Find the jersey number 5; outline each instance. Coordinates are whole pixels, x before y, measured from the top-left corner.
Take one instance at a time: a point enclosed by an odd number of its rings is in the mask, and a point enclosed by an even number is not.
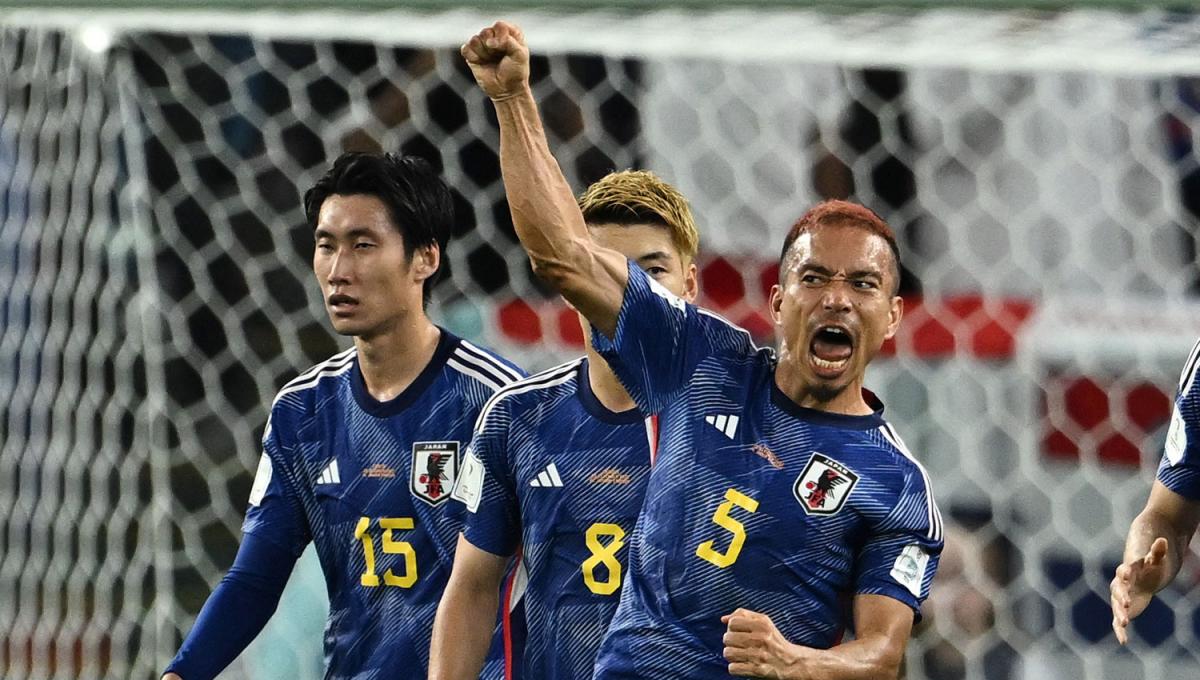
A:
[[[730,487],[724,495],[725,501],[718,506],[711,521],[733,534],[725,553],[714,550],[715,540],[708,540],[697,546],[696,555],[720,568],[726,568],[735,563],[745,542],[746,534],[744,525],[729,515],[735,506],[752,513],[756,512],[759,502]]]
[[[592,555],[581,564],[584,581],[591,592],[600,595],[610,595],[617,591],[621,583],[622,567],[616,556],[617,551],[624,546],[625,531],[618,525],[610,523],[593,523],[586,532],[586,544]],[[608,574],[607,579],[601,581],[596,578],[595,572],[598,565],[605,565]],[[610,539],[606,545],[600,541],[603,536]]]
[[[393,536],[393,530],[411,530],[415,527],[413,518],[378,518],[379,527],[383,530],[382,539],[383,553],[402,555],[404,566],[402,573],[397,577],[390,568],[384,572],[382,581],[385,585],[411,589],[418,577],[415,552],[411,544],[405,541],[396,541]],[[361,516],[355,530],[355,538],[361,541],[364,552],[365,572],[359,580],[364,587],[378,587],[381,583],[380,577],[376,572],[376,559],[373,539],[369,532],[370,518]]]

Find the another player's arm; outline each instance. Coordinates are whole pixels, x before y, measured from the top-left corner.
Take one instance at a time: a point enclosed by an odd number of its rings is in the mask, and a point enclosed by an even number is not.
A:
[[[825,650],[810,648],[787,641],[767,615],[740,608],[721,619],[728,627],[723,639],[729,673],[736,676],[804,680],[884,680],[897,678],[913,624],[913,611],[910,606],[888,596],[869,594],[856,595],[853,603],[856,639]]]
[[[478,678],[485,661],[494,630],[496,612],[500,605],[499,590],[509,558],[492,554],[473,545],[460,533],[453,568],[445,590],[440,601],[433,625],[429,675],[430,680],[462,680]]]
[[[1110,600],[1113,616],[1112,626],[1119,642],[1125,644],[1128,638],[1127,628],[1131,620],[1145,610],[1155,593],[1168,585],[1179,572],[1185,552],[1200,523],[1200,502],[1190,500],[1166,487],[1162,482],[1156,480],[1144,509],[1132,523],[1126,542],[1123,561],[1110,584]]]
[[[535,272],[562,293],[599,331],[610,336],[614,333],[628,277],[626,258],[618,252],[599,247],[590,236],[569,185],[551,153],[529,83],[529,51],[519,27],[505,22],[499,22],[473,36],[460,50],[480,86],[494,102],[500,127],[501,166],[506,193],[517,234],[529,255]]]

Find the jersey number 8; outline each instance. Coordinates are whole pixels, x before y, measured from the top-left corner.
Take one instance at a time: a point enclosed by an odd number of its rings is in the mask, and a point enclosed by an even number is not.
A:
[[[618,525],[610,523],[593,523],[586,532],[586,544],[592,555],[581,564],[584,581],[591,592],[600,595],[610,595],[617,591],[621,583],[622,566],[616,556],[617,551],[624,546],[625,531]],[[595,570],[598,565],[603,565],[607,568],[608,578],[602,581],[596,579]],[[610,539],[606,545],[600,541],[603,536]]]

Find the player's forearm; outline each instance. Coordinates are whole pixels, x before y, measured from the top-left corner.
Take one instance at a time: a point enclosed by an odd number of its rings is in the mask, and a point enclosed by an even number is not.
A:
[[[1162,589],[1172,581],[1180,570],[1186,548],[1196,527],[1183,525],[1166,514],[1153,507],[1147,507],[1135,519],[1131,526],[1127,539],[1123,561],[1127,563],[1140,559],[1148,553],[1153,542],[1161,536],[1167,539],[1168,547],[1163,559],[1163,579],[1153,587],[1154,593]]]
[[[898,677],[903,656],[903,645],[886,636],[880,635],[855,640],[824,650],[795,646],[793,660],[782,677],[791,680],[893,680]]]
[[[246,533],[233,565],[206,602],[193,627],[167,671],[176,673],[186,680],[209,680],[230,664],[261,631],[277,607],[296,557],[267,540]]]
[[[439,604],[432,633],[429,676],[430,680],[473,680],[479,677],[490,646],[499,604],[499,583],[489,586],[479,581],[471,582],[452,576]]]
[[[578,268],[582,253],[591,240],[575,198],[557,162],[550,151],[533,95],[527,86],[517,94],[495,103],[500,129],[501,166],[507,196],[517,235],[528,252],[536,272],[553,283]]]

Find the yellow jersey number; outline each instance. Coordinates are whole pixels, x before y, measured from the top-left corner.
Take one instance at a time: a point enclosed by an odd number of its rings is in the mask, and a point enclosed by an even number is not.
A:
[[[594,523],[586,531],[586,544],[592,555],[581,564],[585,584],[591,592],[600,595],[611,595],[619,589],[621,583],[622,567],[615,553],[625,545],[624,540],[626,533],[619,525],[611,523]],[[601,565],[606,568],[607,578],[600,580],[596,577],[596,568]],[[608,538],[608,543],[600,542],[602,538]]]
[[[730,514],[735,506],[751,513],[757,512],[759,502],[730,487],[724,494],[725,501],[718,506],[711,521],[733,534],[728,547],[723,553],[715,550],[715,540],[709,540],[702,543],[696,549],[697,556],[720,568],[727,568],[736,562],[745,542],[746,534],[744,525]]]
[[[378,518],[378,524],[382,532],[382,546],[384,554],[403,555],[403,568],[400,575],[395,575],[390,567],[383,573],[382,584],[395,587],[410,588],[416,583],[418,576],[415,551],[409,542],[396,540],[393,534],[394,530],[411,530],[415,527],[413,518],[402,517],[398,518]],[[364,551],[365,571],[359,580],[364,587],[377,587],[381,585],[380,575],[376,573],[376,563],[375,544],[370,532],[371,518],[361,517],[355,529],[355,538],[361,542]]]

